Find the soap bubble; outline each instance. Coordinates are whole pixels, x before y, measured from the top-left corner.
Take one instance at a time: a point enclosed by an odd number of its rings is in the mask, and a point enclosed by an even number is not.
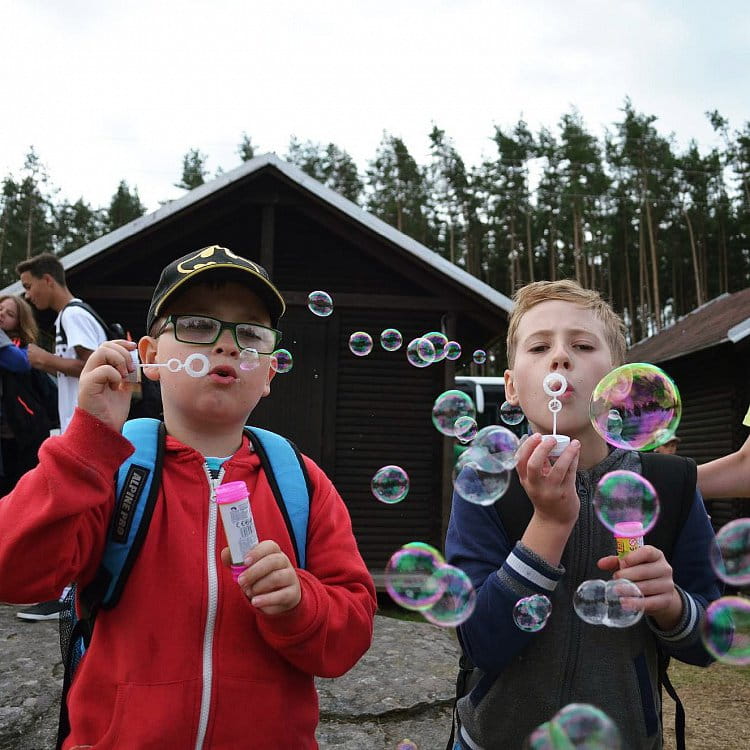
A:
[[[624,578],[608,580],[595,579],[582,582],[575,592],[573,602],[574,610],[583,621],[593,625],[601,625],[617,628],[626,628],[637,623],[643,617],[643,595],[636,584]]]
[[[439,550],[433,546],[424,542],[414,541],[403,545],[402,549],[419,549],[431,555],[436,562],[436,567],[445,563],[445,559]]]
[[[423,368],[429,366],[433,362],[435,355],[435,350],[433,344],[425,338],[419,337],[411,341],[407,347],[407,359],[409,363],[416,367]]]
[[[537,632],[544,628],[550,615],[552,606],[550,600],[547,596],[540,594],[535,594],[524,598],[517,601],[513,610],[513,619],[517,627],[527,632]]]
[[[724,581],[736,587],[747,586],[750,582],[750,518],[741,518],[728,523],[719,530],[711,544],[710,553],[711,564],[718,577]]]
[[[441,597],[445,583],[435,578],[436,571],[443,566],[442,556],[438,557],[429,549],[411,546],[402,548],[391,556],[385,570],[384,580],[387,591],[395,603],[410,610],[421,610],[429,608]]]
[[[514,405],[507,401],[504,401],[500,408],[500,418],[505,424],[512,425],[517,425],[521,423],[525,416],[520,406]]]
[[[616,725],[608,715],[592,704],[568,704],[552,718],[551,723],[557,726],[574,748],[584,748],[588,750],[620,750],[622,743],[620,734]]]
[[[453,389],[444,392],[437,397],[432,408],[432,421],[437,430],[442,434],[448,436],[456,436],[455,423],[458,418],[466,416],[474,418],[476,413],[472,398],[461,390]]]
[[[464,500],[471,503],[484,506],[493,504],[507,491],[510,481],[510,471],[502,468],[499,462],[492,457],[486,447],[474,445],[460,455],[453,469],[453,483],[456,494]]]
[[[310,293],[308,297],[308,309],[316,315],[320,317],[325,317],[330,316],[333,311],[333,302],[331,297],[327,292],[318,290]]]
[[[421,610],[423,617],[433,624],[445,627],[456,627],[464,622],[471,616],[476,604],[476,593],[469,577],[460,569],[450,565],[443,565],[435,571],[434,577],[441,589],[441,596],[427,609]]]
[[[271,364],[271,368],[280,374],[288,373],[293,368],[293,358],[291,353],[285,349],[278,349],[272,354]]]
[[[380,335],[380,342],[383,349],[387,351],[397,351],[402,345],[403,341],[402,334],[396,328],[385,328]]]
[[[500,469],[507,470],[514,468],[517,462],[516,454],[521,442],[515,434],[503,426],[497,425],[490,425],[483,428],[476,434],[472,448],[484,448],[492,461],[496,462]]]
[[[445,355],[447,360],[454,361],[460,358],[462,351],[460,344],[456,341],[450,341],[446,344]]]
[[[542,724],[531,733],[524,743],[524,750],[607,750],[622,750],[622,741],[619,731],[614,723],[603,711],[589,704],[569,704],[562,709],[549,721]]]
[[[454,423],[454,430],[456,438],[462,443],[467,443],[472,441],[476,436],[478,428],[475,419],[470,416],[459,416]]]
[[[239,365],[240,369],[247,371],[255,370],[260,364],[260,357],[256,349],[249,348],[241,350],[239,360],[240,360]]]
[[[602,378],[592,393],[590,405],[590,418],[595,429],[606,441],[615,447],[648,451],[664,443],[675,435],[681,416],[681,401],[679,392],[674,382],[659,368],[651,364],[635,363],[616,368]]]
[[[407,496],[409,489],[409,479],[408,475],[404,469],[395,465],[387,465],[379,469],[372,478],[371,483],[371,490],[375,498],[380,501],[387,504],[394,504],[399,502]]]
[[[424,334],[423,338],[427,339],[433,345],[435,352],[433,362],[436,363],[443,360],[446,356],[446,348],[448,343],[448,339],[443,333],[434,331]]]
[[[349,339],[349,350],[356,356],[366,356],[372,351],[373,343],[371,336],[368,333],[361,331],[353,332]]]
[[[396,750],[418,750],[418,745],[409,739],[404,739],[400,741],[396,747]]]
[[[644,535],[656,524],[660,510],[658,497],[654,488],[649,481],[637,473],[625,470],[617,470],[606,474],[600,479],[595,490],[593,502],[596,515],[606,528],[614,533],[616,524],[627,522],[639,522],[642,526]]]
[[[480,365],[486,363],[487,355],[485,351],[481,349],[476,349],[473,354],[473,362]]]
[[[750,665],[750,599],[736,596],[726,596],[716,600],[709,605],[700,624],[701,637],[707,649],[717,660],[732,665]]]

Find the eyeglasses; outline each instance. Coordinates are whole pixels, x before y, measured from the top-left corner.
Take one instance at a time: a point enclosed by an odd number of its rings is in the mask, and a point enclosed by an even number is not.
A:
[[[206,345],[214,344],[225,329],[231,330],[238,348],[242,349],[253,348],[260,354],[271,354],[276,350],[281,339],[281,331],[254,323],[240,323],[224,321],[207,316],[193,315],[169,315],[154,337],[161,335],[169,324],[174,325],[174,335],[176,340],[183,343]]]

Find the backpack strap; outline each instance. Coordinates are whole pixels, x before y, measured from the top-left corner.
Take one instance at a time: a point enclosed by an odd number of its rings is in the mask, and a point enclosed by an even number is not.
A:
[[[125,333],[120,323],[111,325],[107,324],[94,308],[82,300],[75,299],[67,303],[63,311],[69,307],[78,307],[82,308],[92,316],[100,326],[104,332],[107,339],[114,338],[125,338]],[[62,314],[60,320],[60,326],[63,343],[67,343],[67,338],[62,323]]]
[[[258,455],[275,498],[289,531],[298,567],[305,569],[308,520],[312,490],[310,480],[299,452],[292,442],[273,432],[255,427],[245,426],[246,433]]]
[[[118,469],[116,480],[116,503],[101,564],[93,581],[80,594],[85,613],[95,613],[99,605],[108,610],[117,604],[127,579],[143,544],[158,495],[166,432],[163,423],[155,419],[143,418],[126,422],[121,433],[135,446],[135,451]]]

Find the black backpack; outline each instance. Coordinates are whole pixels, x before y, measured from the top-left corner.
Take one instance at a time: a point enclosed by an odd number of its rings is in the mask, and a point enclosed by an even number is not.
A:
[[[641,453],[642,473],[653,485],[659,497],[672,497],[675,490],[696,486],[697,468],[693,460],[685,457],[652,453]],[[679,502],[661,504],[659,523],[645,536],[644,542],[662,550],[667,558],[671,559],[677,538],[686,521],[692,505],[692,496],[688,500],[686,491],[682,491],[678,496]],[[533,514],[533,506],[520,484],[517,474],[514,470],[511,474],[511,484],[506,494],[494,507],[508,536],[511,545],[520,540]],[[667,674],[670,657],[658,647],[658,667],[659,689],[663,687],[675,703],[675,730],[677,750],[685,750],[685,713],[683,705]],[[462,650],[459,660],[459,669],[456,681],[456,695],[453,707],[453,719],[447,750],[453,750],[457,716],[457,701],[469,693],[478,679],[478,671],[469,658]]]
[[[20,473],[24,473],[34,467],[38,463],[37,453],[41,444],[49,435],[51,429],[59,424],[57,409],[57,385],[45,372],[34,369],[27,373],[2,373],[2,416],[13,432],[14,439],[18,446],[19,466]]]
[[[96,321],[104,331],[108,340],[115,339],[124,339],[129,338],[125,329],[120,323],[106,323],[100,315],[87,303],[81,300],[75,299],[67,304],[63,309],[63,311],[69,307],[80,307],[87,311]],[[61,343],[67,344],[67,336],[62,325],[62,318],[60,328]]]

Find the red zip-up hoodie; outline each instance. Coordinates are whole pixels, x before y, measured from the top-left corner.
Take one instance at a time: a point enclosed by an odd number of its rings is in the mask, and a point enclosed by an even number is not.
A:
[[[68,699],[71,732],[63,747],[92,746],[100,750],[156,747],[180,750],[192,748],[314,749],[319,706],[312,676],[336,677],[348,671],[370,646],[376,601],[373,582],[358,551],[347,509],[329,479],[310,459],[304,458],[313,489],[308,530],[306,570],[297,570],[303,596],[297,607],[283,615],[267,616],[252,607],[219,558],[226,541],[212,498],[211,480],[201,454],[167,436],[160,490],[146,539],[116,608],[99,612],[92,640],[73,681]],[[41,449],[39,466],[24,476],[11,494],[0,500],[0,601],[21,602],[52,599],[72,580],[84,586],[93,578],[101,558],[114,502],[114,472],[133,451],[132,444],[80,408],[63,436],[48,439]],[[274,539],[293,561],[292,541],[256,454],[245,437],[241,448],[224,465],[223,482],[243,480],[247,483],[259,539]]]

